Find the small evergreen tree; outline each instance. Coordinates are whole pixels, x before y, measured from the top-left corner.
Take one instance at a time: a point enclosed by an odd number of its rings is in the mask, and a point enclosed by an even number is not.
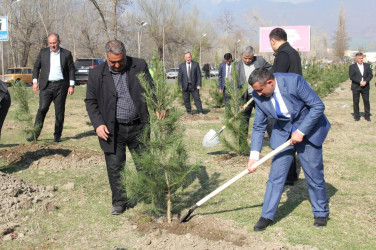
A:
[[[35,139],[36,137],[36,131],[38,131],[38,127],[34,128],[33,123],[33,118],[30,112],[29,103],[28,104],[29,94],[23,81],[24,80],[20,80],[15,82],[11,80],[11,85],[13,86],[13,90],[15,99],[19,103],[16,107],[16,120],[18,120],[21,124],[22,129],[23,133],[28,134],[33,134]]]
[[[222,137],[223,142],[227,148],[239,155],[249,153],[249,146],[247,140],[248,136],[246,133],[246,126],[244,113],[241,107],[245,102],[242,97],[248,88],[248,84],[244,84],[241,88],[239,83],[237,81],[237,73],[235,69],[236,62],[232,63],[231,81],[226,80],[225,84],[226,88],[226,93],[229,99],[225,107],[225,122],[226,130],[226,134],[230,134],[231,139],[227,139]]]
[[[163,64],[155,57],[153,58],[154,76],[154,88],[151,87],[144,77],[144,73],[139,75],[140,82],[145,90],[144,94],[150,114],[150,127],[146,129],[145,133],[142,139],[146,146],[146,150],[138,157],[134,157],[139,169],[139,172],[132,172],[128,170],[126,174],[127,190],[130,198],[134,200],[141,201],[152,204],[153,211],[157,213],[166,211],[168,222],[171,222],[171,216],[172,204],[177,190],[188,182],[192,172],[196,168],[187,166],[187,154],[183,140],[184,133],[183,129],[179,123],[180,113],[177,109],[173,107],[173,103],[175,96],[171,94],[163,73]],[[168,111],[165,119],[159,120],[153,113],[157,110],[160,114],[164,110]]]

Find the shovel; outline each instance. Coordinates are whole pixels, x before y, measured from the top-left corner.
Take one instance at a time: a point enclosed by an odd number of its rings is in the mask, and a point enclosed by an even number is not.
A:
[[[214,129],[210,129],[208,133],[204,136],[202,144],[205,147],[212,147],[216,145],[220,142],[219,138],[219,134],[222,133],[226,126],[223,126],[217,133]],[[243,111],[244,110],[250,105],[253,100],[253,98],[251,98],[247,103],[242,106]]]
[[[187,222],[189,219],[189,217],[196,208],[200,206],[213,197],[228,187],[248,173],[249,173],[248,169],[246,169],[231,179],[215,190],[206,196],[190,208],[187,214],[181,219],[180,223]],[[257,167],[286,148],[290,145],[290,140],[288,140],[277,148],[271,152],[266,155],[255,163],[253,166]]]

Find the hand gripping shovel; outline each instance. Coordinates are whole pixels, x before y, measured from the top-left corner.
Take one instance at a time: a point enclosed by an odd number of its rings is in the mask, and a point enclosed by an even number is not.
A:
[[[226,126],[223,126],[217,133],[214,129],[210,129],[208,133],[204,136],[202,144],[205,147],[212,147],[218,144],[220,140],[219,139],[219,134],[222,133]],[[250,105],[253,100],[253,98],[252,98],[244,105],[243,106],[243,110],[244,110]]]
[[[181,219],[180,223],[189,221],[189,217],[196,208],[199,207],[207,201],[228,187],[248,173],[249,173],[248,169],[246,169],[231,179],[215,190],[202,199],[190,208],[187,214]],[[262,164],[266,161],[280,152],[286,148],[290,145],[290,140],[288,140],[280,146],[271,152],[266,155],[255,163],[254,166],[256,167]]]

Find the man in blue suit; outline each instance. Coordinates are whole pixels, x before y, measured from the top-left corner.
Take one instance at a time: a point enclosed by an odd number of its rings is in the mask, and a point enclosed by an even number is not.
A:
[[[251,140],[251,152],[247,167],[250,172],[254,172],[257,168],[252,165],[259,159],[265,131],[267,126],[267,117],[275,118],[275,122],[270,140],[270,144],[273,150],[289,139],[291,145],[273,158],[265,195],[261,217],[254,227],[255,232],[263,230],[272,223],[279,204],[290,165],[296,151],[300,160],[306,178],[314,219],[314,226],[326,226],[329,213],[324,176],[323,164],[322,145],[330,129],[330,124],[324,113],[325,105],[302,76],[292,73],[272,73],[264,69],[257,69],[252,72],[249,82],[254,89],[253,96],[256,106],[256,111]]]
[[[231,71],[232,65],[232,54],[230,53],[226,53],[224,56],[224,60],[219,66],[218,80],[219,92],[223,94],[225,102],[227,105],[228,97],[225,91],[225,85],[226,79],[229,79],[230,82]]]

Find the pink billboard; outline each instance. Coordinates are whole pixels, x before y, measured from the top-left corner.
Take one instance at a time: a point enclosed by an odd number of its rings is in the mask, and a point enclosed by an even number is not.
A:
[[[270,45],[269,35],[271,31],[272,30],[277,27],[283,28],[286,31],[287,35],[288,41],[292,47],[299,51],[310,51],[310,26],[276,26],[272,27],[260,27],[260,52],[273,52],[273,51]]]

